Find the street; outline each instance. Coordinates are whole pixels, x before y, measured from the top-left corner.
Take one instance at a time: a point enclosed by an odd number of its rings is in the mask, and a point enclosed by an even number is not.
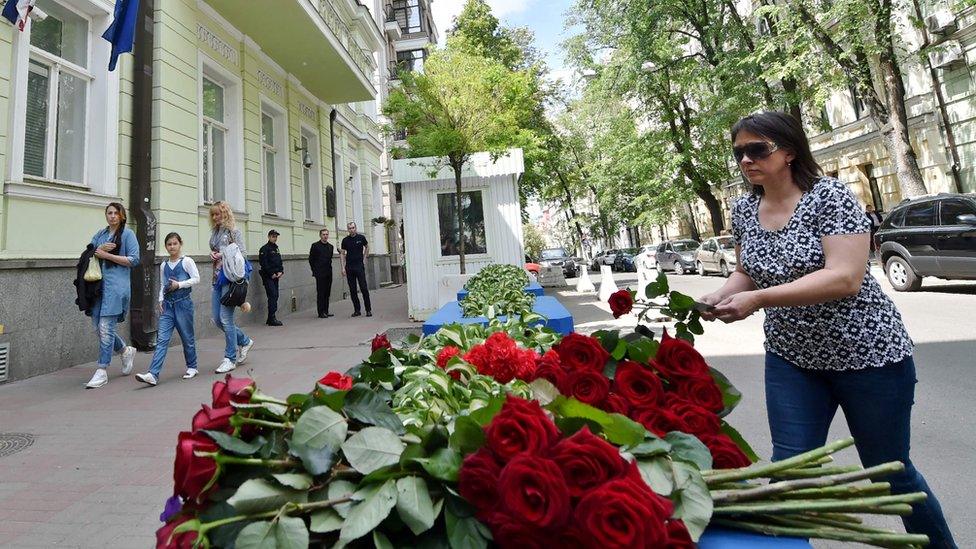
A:
[[[921,290],[915,293],[896,293],[876,266],[871,272],[881,280],[882,288],[895,302],[917,347],[915,358],[918,380],[913,414],[912,459],[938,497],[960,547],[973,547],[976,542],[976,525],[971,521],[972,507],[969,497],[976,492],[976,480],[964,472],[973,466],[976,449],[976,428],[968,411],[976,391],[976,332],[972,316],[976,306],[976,282],[950,281],[926,278]],[[727,419],[752,443],[760,456],[768,458],[771,447],[764,406],[762,313],[733,324],[705,323],[705,334],[696,340],[696,346],[713,366],[724,372],[744,395],[742,402]],[[628,315],[616,321],[609,314],[609,307],[565,291],[562,301],[571,302],[578,331],[635,325],[635,318]],[[726,280],[719,276],[677,275],[668,272],[671,289],[696,297],[718,289]],[[829,439],[835,440],[849,435],[840,412],[832,427]],[[614,277],[620,288],[637,283],[635,273],[616,273]],[[854,451],[845,451],[837,461],[845,464],[857,463]],[[890,520],[888,527],[902,529],[898,520]],[[835,547],[839,545],[820,542],[816,547]],[[595,284],[599,284],[599,275],[591,272]]]

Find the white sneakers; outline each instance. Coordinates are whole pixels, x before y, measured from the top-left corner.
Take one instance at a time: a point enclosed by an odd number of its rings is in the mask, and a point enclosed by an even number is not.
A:
[[[214,372],[219,374],[226,373],[236,369],[237,365],[229,359],[225,357],[221,363]]]
[[[252,338],[249,343],[239,348],[237,364],[242,364],[246,361],[248,353],[253,346],[256,341]]]
[[[136,348],[132,346],[126,346],[121,354],[122,358],[122,369],[121,371],[122,375],[129,375],[133,368],[134,359],[136,352]]]
[[[156,386],[158,382],[157,378],[150,372],[136,374],[135,378],[139,381],[147,384],[151,386]]]
[[[90,381],[86,384],[86,388],[91,389],[103,387],[107,384],[108,380],[107,372],[105,368],[96,368],[95,372]]]
[[[197,376],[198,372],[198,370],[194,368],[189,368],[191,369],[187,369],[186,373],[182,376],[182,379],[187,380],[191,379]]]

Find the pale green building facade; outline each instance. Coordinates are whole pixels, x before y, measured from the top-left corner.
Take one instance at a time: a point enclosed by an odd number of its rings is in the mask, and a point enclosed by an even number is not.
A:
[[[315,307],[314,283],[307,265],[308,250],[322,228],[329,228],[335,245],[345,234],[346,221],[354,221],[371,242],[368,270],[372,285],[390,279],[385,232],[370,220],[384,215],[380,159],[384,150],[376,118],[377,77],[375,54],[385,43],[372,11],[355,0],[155,0],[152,15],[152,129],[137,128],[134,56],[123,55],[116,71],[108,72],[109,44],[99,36],[110,23],[113,3],[106,0],[38,0],[35,14],[22,33],[5,22],[0,27],[0,169],[4,175],[0,215],[0,381],[18,379],[93,360],[96,346],[89,322],[73,303],[76,260],[93,234],[105,225],[103,210],[110,201],[121,201],[130,212],[130,226],[138,225],[131,196],[141,180],[133,170],[133,136],[146,135],[150,139],[148,220],[144,222],[143,264],[158,264],[164,253],[163,236],[173,230],[183,235],[185,253],[196,260],[204,280],[194,291],[198,336],[210,333],[209,205],[218,199],[231,203],[253,259],[272,228],[280,233],[278,244],[285,261],[278,318]],[[154,321],[134,310],[120,332],[129,340],[130,329],[151,332]],[[256,274],[248,297],[257,310],[246,318],[263,322],[264,296]],[[333,300],[344,297],[336,260]]]

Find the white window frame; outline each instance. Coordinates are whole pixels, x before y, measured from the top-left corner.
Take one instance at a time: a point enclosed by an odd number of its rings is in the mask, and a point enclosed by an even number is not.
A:
[[[333,157],[335,173],[335,183],[336,220],[340,230],[345,230],[347,223],[345,193],[346,178],[342,155],[336,152]]]
[[[287,119],[287,113],[284,108],[262,95],[260,103],[261,107],[259,116],[258,139],[261,152],[261,189],[263,200],[263,214],[291,220],[290,193],[290,182],[288,166],[290,157],[290,149]],[[274,197],[275,203],[274,211],[268,208],[265,152],[271,147],[263,142],[263,117],[266,114],[272,118],[274,126],[274,142],[275,164],[274,169],[275,179]]]
[[[204,133],[204,124],[207,119],[203,114],[203,78],[209,79],[222,87],[224,91],[224,121],[222,125],[226,128],[225,151],[224,150],[225,200],[237,211],[244,211],[244,152],[242,82],[239,76],[202,52],[198,56],[197,89],[198,121],[198,158],[199,202],[204,205],[212,204],[206,198],[205,188],[206,184],[203,180],[205,158],[203,145]]]
[[[353,214],[352,221],[356,223],[357,230],[364,231],[364,205],[362,187],[362,177],[360,168],[358,164],[350,162],[351,201],[351,205],[353,210]]]
[[[102,197],[118,198],[119,76],[124,64],[111,73],[107,70],[112,45],[100,37],[100,31],[111,23],[112,9],[107,3],[93,0],[53,0],[63,7],[85,18],[89,23],[88,52],[88,70],[59,60],[60,69],[88,80],[86,99],[86,127],[85,146],[83,156],[85,164],[82,183],[56,180],[24,173],[26,121],[27,82],[31,57],[52,61],[54,56],[30,46],[30,33],[33,19],[29,18],[22,33],[12,29],[12,59],[10,79],[10,96],[8,116],[7,159],[5,194],[79,203],[103,204]],[[53,161],[54,151],[50,149],[53,132],[48,132],[48,148],[45,163]],[[50,85],[52,91],[57,89],[56,78],[51,78]]]
[[[306,221],[320,224],[324,223],[324,209],[323,205],[324,195],[321,182],[322,167],[321,162],[321,150],[319,134],[313,127],[303,122],[300,126],[300,144],[303,137],[308,140],[308,154],[313,164],[311,168],[305,168],[301,155],[299,161],[302,173],[303,207],[303,214]],[[304,176],[306,169],[309,173],[309,183],[310,189],[306,191]],[[318,198],[309,205],[306,196]],[[305,154],[299,151],[300,155]]]
[[[383,185],[379,174],[370,170],[371,193],[372,213],[373,213],[372,218],[381,217],[385,217],[385,211],[383,201]]]

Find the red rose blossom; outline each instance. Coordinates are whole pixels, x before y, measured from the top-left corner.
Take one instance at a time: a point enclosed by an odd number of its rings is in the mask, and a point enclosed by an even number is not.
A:
[[[627,416],[629,416],[631,408],[630,404],[620,395],[615,393],[611,393],[604,402],[603,409],[608,412],[613,413],[618,413]]]
[[[192,431],[206,430],[221,431],[228,433],[232,432],[233,428],[230,424],[230,417],[234,415],[237,411],[232,406],[228,406],[220,408],[212,408],[204,404],[201,409],[194,416],[192,420]]]
[[[198,532],[194,530],[173,535],[173,532],[179,525],[189,520],[190,516],[183,516],[165,524],[156,531],[156,549],[191,549],[198,536]]]
[[[711,376],[689,378],[679,381],[676,386],[675,391],[678,395],[686,400],[707,410],[716,413],[721,412],[724,408],[723,396],[721,391]]]
[[[666,526],[668,535],[668,549],[695,549],[696,545],[692,540],[690,535],[684,523],[679,519],[673,519],[668,521]]]
[[[181,432],[178,437],[178,441],[174,466],[174,493],[188,500],[199,501],[203,499],[217,483],[212,482],[218,473],[218,465],[212,456],[198,456],[195,452],[216,452],[219,447],[208,437],[202,433]]]
[[[730,469],[748,466],[752,463],[733,440],[728,436],[724,434],[718,434],[718,435],[702,438],[702,442],[707,446],[712,454],[713,460],[713,468],[718,469]]]
[[[501,409],[485,430],[486,446],[499,459],[506,461],[523,452],[539,453],[549,449],[558,439],[559,433],[555,425],[545,413],[537,401],[530,401],[509,395]]]
[[[664,393],[662,382],[650,367],[627,359],[618,363],[614,379],[614,391],[626,400],[632,407],[639,408],[656,407],[660,402]]]
[[[319,384],[336,389],[340,391],[346,391],[351,389],[354,381],[351,376],[341,374],[340,372],[331,371],[317,381]]]
[[[247,378],[234,378],[228,373],[224,381],[218,381],[213,384],[212,389],[212,404],[213,408],[220,408],[230,406],[232,401],[239,403],[245,403],[249,402],[255,386],[254,380]]]
[[[714,435],[719,433],[720,429],[720,421],[716,414],[690,402],[673,393],[671,393],[666,396],[664,407],[679,417],[684,424],[688,429],[688,433],[700,437],[704,435]]]
[[[458,490],[462,497],[476,508],[479,519],[485,522],[485,518],[496,509],[498,501],[498,481],[501,471],[501,467],[492,454],[483,447],[481,450],[469,455],[464,459],[459,473]]]
[[[556,444],[550,452],[551,458],[560,466],[572,496],[579,497],[588,491],[622,475],[625,470],[625,463],[617,448],[590,432],[589,428],[584,426],[580,431]]]
[[[608,396],[611,382],[602,374],[593,370],[576,370],[563,378],[563,383],[559,388],[560,392],[592,406],[600,407]]]
[[[572,371],[579,369],[589,369],[602,373],[606,364],[610,358],[610,354],[606,351],[598,340],[589,336],[571,332],[562,338],[560,342],[552,347],[558,354],[563,365],[567,370]]]
[[[392,349],[392,346],[388,338],[385,334],[376,334],[371,342],[371,351],[374,352],[380,349]]]
[[[522,522],[500,512],[492,519],[490,526],[493,540],[499,548],[528,549],[547,549],[551,542],[547,539],[546,532],[540,530],[534,525]]]
[[[654,548],[667,547],[668,533],[665,522],[674,510],[670,501],[655,494],[639,479],[626,478],[611,481],[589,492],[581,498],[576,508],[575,521],[583,532],[602,547],[607,549]]]
[[[535,377],[548,380],[557,388],[561,387],[567,374],[560,361],[559,356],[554,350],[550,349],[536,361]]]
[[[670,337],[666,330],[662,336],[661,342],[654,359],[657,367],[661,369],[665,377],[671,381],[676,381],[681,378],[698,377],[710,375],[708,366],[701,354],[689,343],[683,339]]]
[[[609,297],[608,302],[614,318],[617,318],[628,313],[633,309],[634,301],[633,297],[630,291],[626,289],[621,289],[614,293]]]
[[[517,456],[504,467],[499,478],[498,487],[501,508],[507,514],[537,528],[558,528],[564,526],[568,520],[572,511],[569,488],[559,467],[553,460],[526,453]]]
[[[675,431],[687,432],[688,428],[684,423],[681,418],[671,411],[665,408],[645,408],[633,410],[630,415],[631,419],[640,423],[649,431],[660,437],[664,437],[668,432]]]
[[[447,345],[438,352],[436,359],[437,366],[442,369],[447,369],[449,363],[452,358],[461,354],[462,350],[456,346]],[[454,371],[450,371],[449,374],[454,380],[459,380],[461,376],[461,372],[456,370]]]
[[[516,378],[527,381],[534,380],[536,363],[539,357],[535,350],[519,348],[517,344],[506,332],[495,332],[489,336],[483,344],[474,345],[463,357],[465,361],[475,366],[479,374],[490,376],[502,383],[507,383]]]

